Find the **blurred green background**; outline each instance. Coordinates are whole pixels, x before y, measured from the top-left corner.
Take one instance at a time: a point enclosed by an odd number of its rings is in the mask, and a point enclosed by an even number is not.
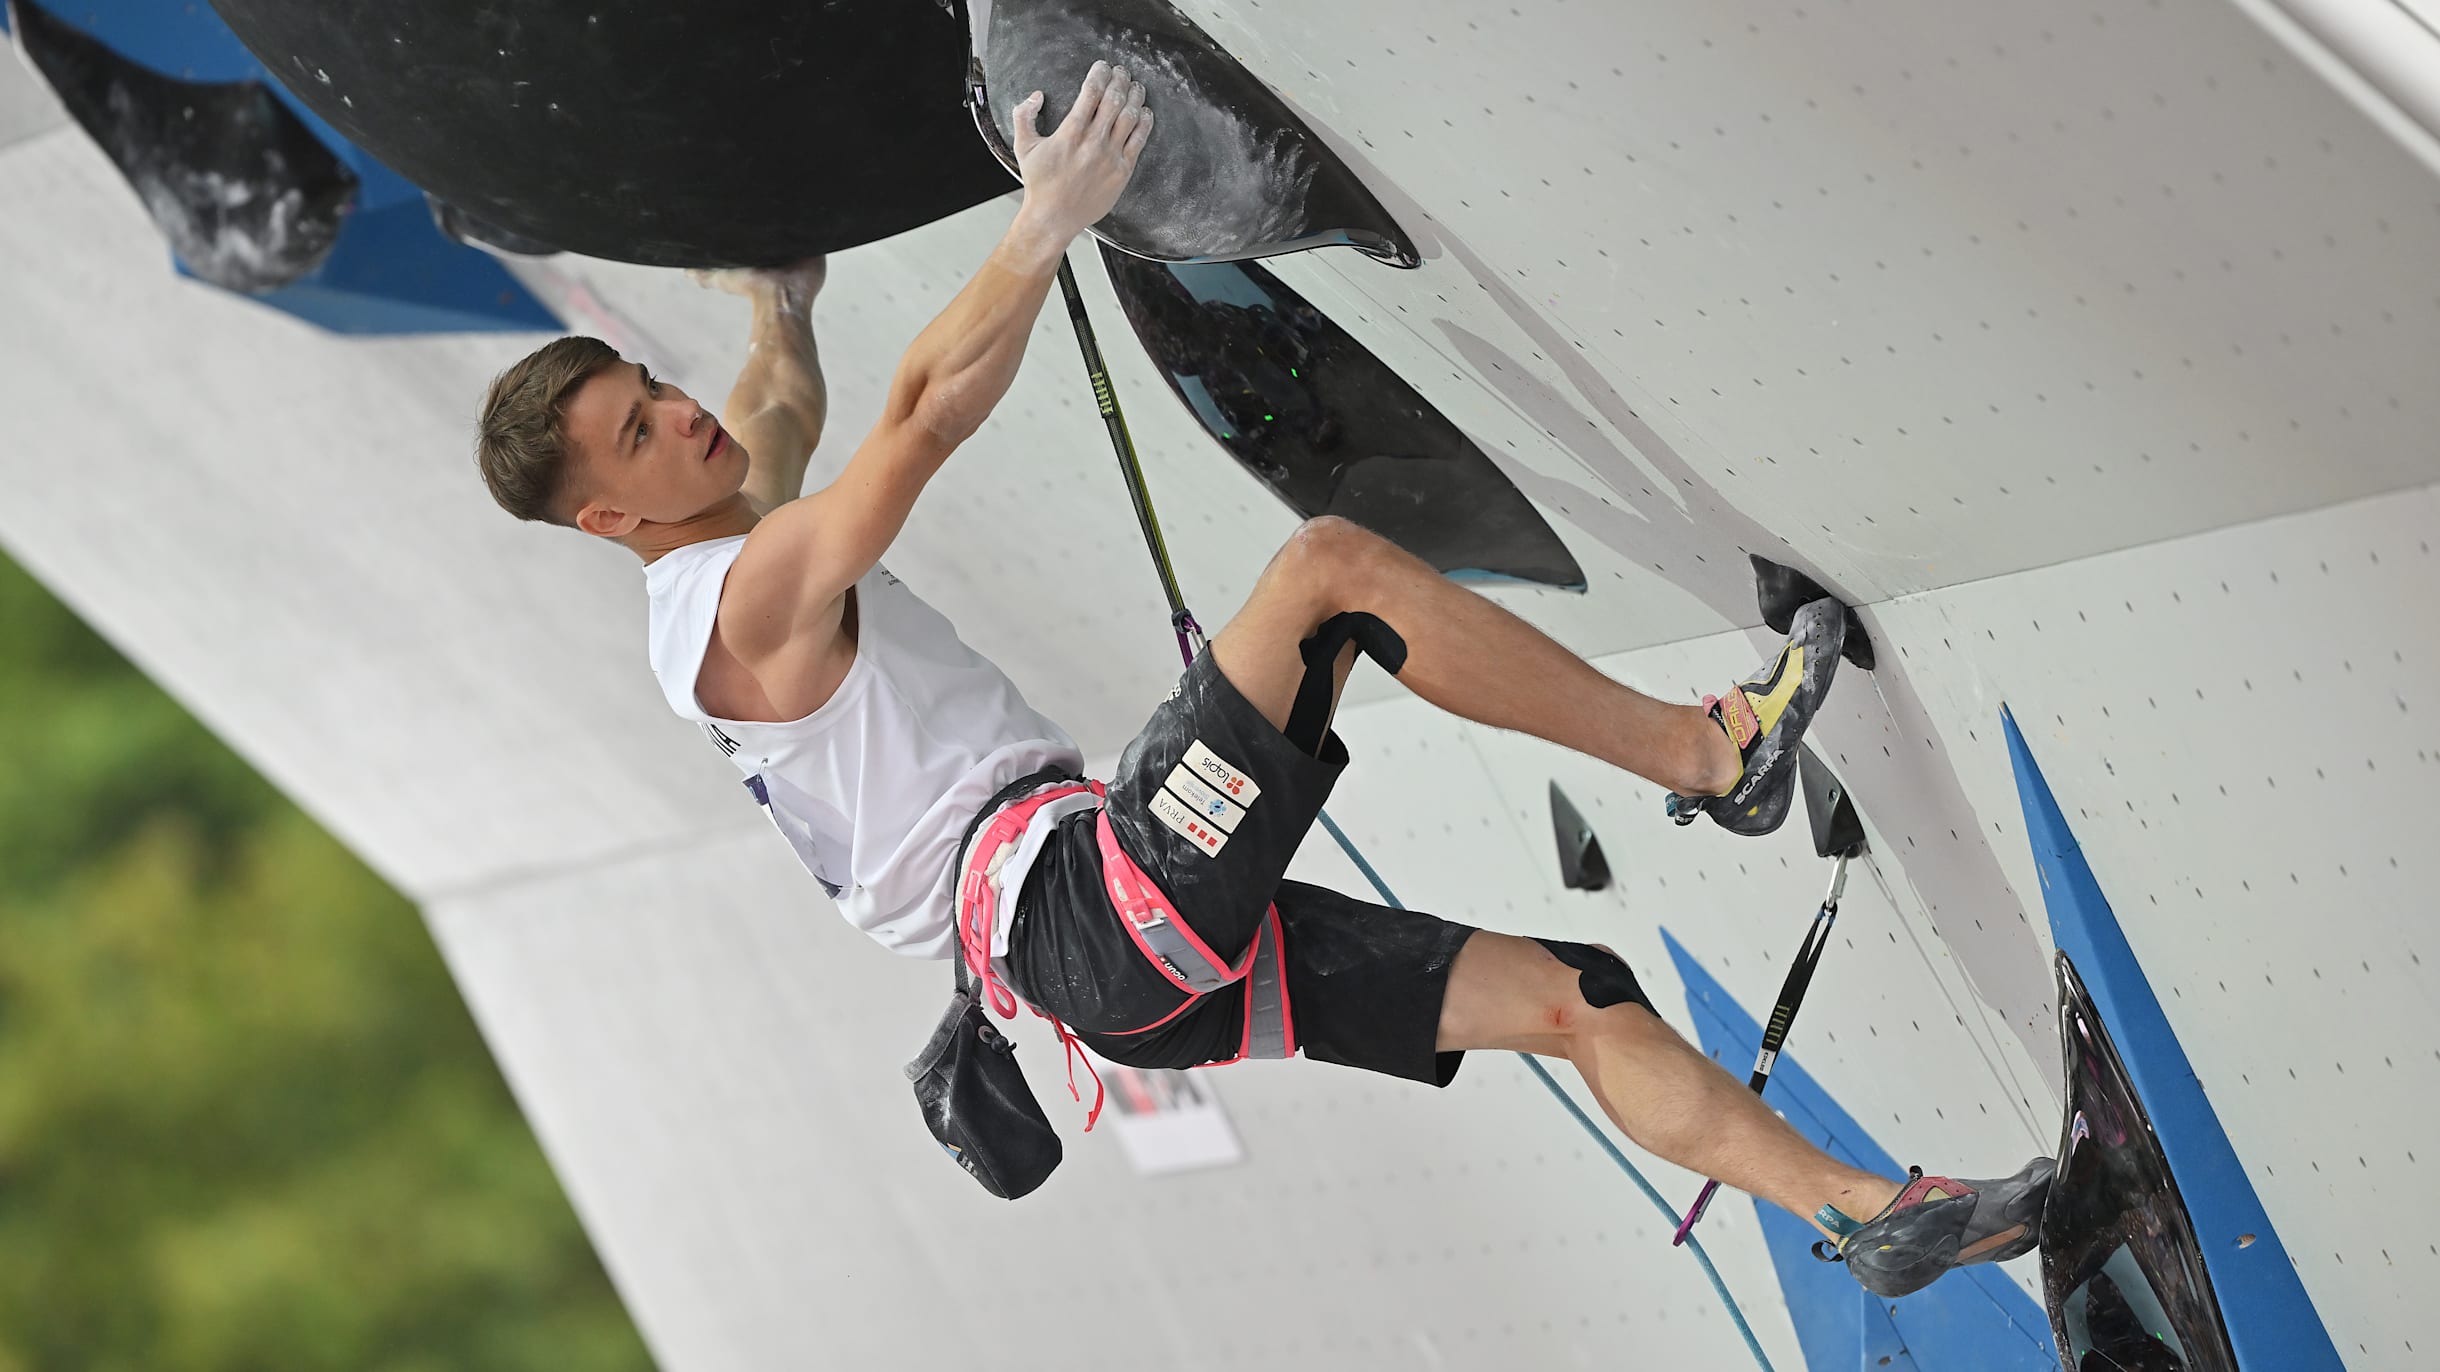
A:
[[[649,1369],[651,1361],[487,1052],[417,912],[9,560],[0,555],[0,1372],[197,1372]]]

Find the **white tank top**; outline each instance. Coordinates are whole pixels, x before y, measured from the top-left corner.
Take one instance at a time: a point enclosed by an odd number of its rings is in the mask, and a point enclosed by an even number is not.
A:
[[[856,584],[857,640],[854,662],[832,698],[810,715],[787,723],[735,721],[708,715],[696,698],[696,683],[726,577],[745,539],[741,535],[687,545],[647,565],[649,660],[673,711],[698,724],[766,797],[772,818],[852,923],[892,950],[917,957],[948,957],[955,946],[952,865],[959,840],[979,808],[1007,783],[1051,765],[1079,771],[1082,757],[1065,731],[1030,708],[1007,676],[961,641],[948,620],[879,566]],[[994,948],[1005,954],[1005,920]]]

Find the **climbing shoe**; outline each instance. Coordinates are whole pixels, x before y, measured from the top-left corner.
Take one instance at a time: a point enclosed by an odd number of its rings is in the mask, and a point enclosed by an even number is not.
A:
[[[1666,811],[1680,825],[1690,824],[1698,814],[1707,813],[1724,828],[1741,835],[1757,836],[1774,832],[1786,818],[1797,786],[1799,743],[1830,685],[1843,649],[1847,611],[1838,600],[1823,597],[1795,611],[1787,644],[1757,675],[1734,686],[1726,697],[1707,697],[1703,705],[1741,753],[1744,770],[1727,794],[1697,798],[1671,792]]]
[[[1920,1289],[1954,1266],[2014,1259],[2038,1245],[2041,1214],[2057,1167],[2053,1159],[2045,1157],[2033,1160],[2011,1177],[1994,1180],[1958,1180],[1924,1175],[1919,1168],[1910,1168],[1908,1185],[1880,1215],[1861,1224],[1827,1207],[1815,1218],[1840,1236],[1812,1246],[1817,1260],[1846,1263],[1857,1281],[1868,1291],[1885,1298],[1901,1297]]]

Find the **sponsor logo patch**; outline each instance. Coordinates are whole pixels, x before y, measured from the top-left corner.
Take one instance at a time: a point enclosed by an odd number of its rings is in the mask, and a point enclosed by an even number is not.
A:
[[[1182,765],[1223,795],[1249,809],[1260,794],[1260,789],[1251,778],[1237,768],[1221,759],[1197,739],[1186,752]]]
[[[1165,784],[1170,793],[1222,832],[1232,834],[1245,813],[1243,808],[1203,781],[1181,763],[1169,776]]]
[[[1229,836],[1166,790],[1155,792],[1149,803],[1150,813],[1168,828],[1193,842],[1209,856],[1216,856],[1226,845]]]

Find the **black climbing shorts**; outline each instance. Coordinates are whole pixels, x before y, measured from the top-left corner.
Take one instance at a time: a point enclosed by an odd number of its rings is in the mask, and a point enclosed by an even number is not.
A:
[[[1321,887],[1285,880],[1284,873],[1348,759],[1336,734],[1325,735],[1318,759],[1296,748],[1226,681],[1208,651],[1197,659],[1123,755],[1105,798],[1110,824],[1120,847],[1167,896],[1187,925],[1232,966],[1241,959],[1273,902],[1280,912],[1290,1013],[1298,1046],[1310,1058],[1443,1086],[1454,1076],[1463,1054],[1436,1052],[1437,1031],[1450,968],[1473,928],[1424,914],[1369,904]],[[1105,1059],[1142,1068],[1186,1068],[1236,1058],[1245,1030],[1245,982],[1227,985],[1163,1024],[1190,997],[1160,972],[1129,937],[1105,890],[1096,811],[1068,815],[1040,852],[1016,901],[1005,967],[1011,986],[1029,1003],[1060,1018]]]

